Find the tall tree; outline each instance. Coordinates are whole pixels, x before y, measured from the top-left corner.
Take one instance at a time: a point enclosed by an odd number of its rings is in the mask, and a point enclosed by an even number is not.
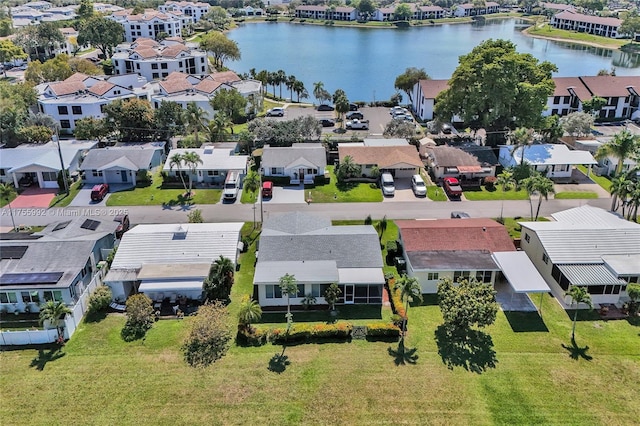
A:
[[[113,51],[116,46],[124,40],[124,34],[122,25],[114,21],[98,15],[87,20],[80,25],[79,32],[77,40],[79,45],[84,45],[89,44],[100,49],[105,58],[109,58],[113,55]]]
[[[181,180],[186,193],[187,189],[186,183],[184,179],[184,175],[182,171],[183,161],[183,155],[179,153],[174,153],[169,159],[170,172],[175,167],[179,176]]]
[[[282,100],[282,85],[287,82],[287,78],[286,74],[284,70],[279,70],[275,72],[275,82],[279,87],[279,96]]]
[[[83,20],[87,20],[94,16],[95,13],[94,8],[93,1],[89,0],[81,0],[80,5],[77,10],[77,14],[79,19]]]
[[[412,92],[415,85],[421,80],[426,80],[431,79],[423,68],[419,68],[411,67],[406,69],[404,73],[396,77],[394,87],[399,90],[404,91],[408,96],[411,103],[413,104]]]
[[[58,337],[57,341],[62,344],[64,337],[63,332],[64,328],[61,322],[63,316],[72,312],[62,301],[49,300],[40,307],[39,319],[42,325],[45,321],[56,327]]]
[[[338,114],[338,117],[341,121],[341,127],[345,126],[344,125],[344,114],[348,112],[350,106],[349,101],[343,91],[338,97],[334,97],[335,110]]]
[[[155,133],[154,124],[154,111],[150,103],[146,100],[135,98],[124,100],[117,100],[105,105],[103,109],[105,125],[110,132],[119,132],[120,136],[120,140],[127,142],[136,141],[143,141],[151,139]]]
[[[192,195],[193,176],[197,174],[197,167],[199,164],[203,164],[203,162],[199,155],[193,151],[186,151],[182,156],[182,161],[189,170],[190,171],[189,176],[189,188],[187,192],[187,196],[189,199]]]
[[[10,62],[16,59],[26,59],[27,56],[23,49],[15,44],[10,40],[0,40],[0,64]],[[6,67],[3,67],[4,74],[6,78]]]
[[[241,93],[236,90],[221,89],[217,91],[213,98],[210,100],[210,104],[216,112],[216,113],[221,112],[227,116],[234,122],[240,122],[246,114],[247,100]],[[233,134],[233,129],[231,126],[231,130]]]
[[[567,292],[566,291],[566,296],[571,297],[571,305],[576,304],[576,307],[573,320],[572,333],[572,341],[575,341],[575,332],[577,320],[579,305],[582,304],[586,304],[592,310],[593,306],[590,295],[585,287],[571,286]]]
[[[574,112],[560,119],[560,124],[564,130],[572,136],[584,136],[590,134],[591,128],[594,122],[594,118],[593,115],[583,112]]]
[[[187,131],[194,132],[196,145],[199,146],[199,131],[204,130],[206,126],[207,117],[208,113],[194,102],[188,102],[186,108],[184,111],[184,122],[185,122]]]
[[[110,132],[105,126],[104,120],[91,117],[85,117],[75,122],[74,136],[80,140],[96,140],[100,142],[108,136]]]
[[[168,141],[177,134],[181,134],[184,130],[184,114],[181,105],[176,102],[162,100],[154,113],[154,126],[156,130],[156,136],[158,139]]]
[[[539,173],[535,173],[527,178],[523,179],[521,183],[528,193],[531,211],[531,220],[537,221],[543,198],[546,200],[550,194],[554,193],[554,181]],[[531,197],[537,193],[538,195],[538,200],[536,212],[534,218],[533,211],[533,203]]]
[[[598,116],[601,109],[607,104],[607,100],[598,96],[594,96],[590,99],[582,102],[583,108],[584,113],[591,113],[594,117]]]
[[[473,129],[485,128],[489,132],[493,132],[520,127],[537,128],[542,121],[542,112],[546,106],[548,97],[552,95],[555,86],[551,73],[557,71],[557,67],[547,61],[540,63],[530,54],[517,53],[515,44],[510,41],[489,39],[476,47],[470,53],[460,57],[458,66],[449,81],[449,88],[437,95],[435,108],[437,116],[446,121],[457,115]]]
[[[197,314],[191,323],[187,338],[181,348],[183,352],[186,362],[192,367],[203,368],[207,367],[223,357],[227,353],[233,336],[230,327],[230,318],[228,310],[223,302],[217,301],[216,302],[204,305],[200,307]]]
[[[212,54],[214,59],[214,64],[218,69],[222,69],[226,60],[238,60],[242,57],[238,46],[236,42],[227,38],[223,33],[214,31],[207,34],[201,39],[200,44],[201,49]]]
[[[285,83],[286,88],[290,91],[290,98],[292,102],[293,100],[293,89],[297,81],[296,77],[293,75],[289,75],[286,80]]]
[[[74,73],[69,63],[69,57],[65,54],[60,54],[53,58],[42,63],[38,60],[30,62],[25,72],[25,81],[35,84],[39,84],[44,82],[61,81],[66,79]]]
[[[309,96],[307,89],[305,87],[303,82],[297,79],[293,85],[292,90],[296,93],[297,97],[297,102],[300,102],[300,98],[308,98]]]
[[[287,312],[286,316],[288,325],[287,332],[289,331],[292,321],[292,315],[290,311],[290,296],[296,297],[298,293],[298,283],[294,275],[287,274],[283,275],[285,276],[280,277],[279,284],[280,290],[281,288],[281,293],[287,297]]]
[[[511,145],[515,145],[511,153],[512,157],[520,148],[521,159],[520,157],[520,164],[524,163],[525,151],[528,146],[533,142],[533,129],[529,129],[522,127],[520,127],[509,133],[508,138]]]
[[[403,318],[402,333],[401,339],[404,340],[406,329],[407,314],[409,309],[410,303],[417,300],[421,301],[423,300],[421,291],[421,287],[418,281],[415,277],[409,277],[404,273],[396,282],[394,286],[394,291],[400,291],[401,298],[405,303],[405,317]]]
[[[404,3],[402,3],[397,6],[396,7],[394,11],[394,19],[400,21],[408,21],[411,17],[413,13],[411,9],[408,4]]]
[[[209,122],[208,130],[209,132],[209,141],[212,142],[224,141],[226,137],[227,133],[227,127],[233,129],[233,122],[230,117],[223,112],[218,112],[214,117],[214,119]]]
[[[619,34],[627,36],[631,38],[631,43],[635,42],[635,34],[640,33],[640,16],[637,10],[635,9],[627,13],[627,15],[620,26],[618,30]]]
[[[597,151],[595,157],[599,160],[603,159],[609,156],[616,158],[617,162],[615,173],[617,176],[621,173],[624,165],[624,161],[635,155],[640,155],[640,136],[635,135],[626,128],[616,134],[612,140],[600,146]]]
[[[329,93],[324,87],[324,83],[322,82],[315,82],[314,85],[313,94],[315,98],[319,100],[321,104],[331,99],[331,95]]]
[[[497,316],[498,306],[495,300],[495,290],[491,284],[478,283],[477,281],[464,279],[455,285],[449,277],[439,280],[438,287],[438,302],[444,321],[445,327],[452,333],[464,334],[473,326],[484,327],[494,323]]]

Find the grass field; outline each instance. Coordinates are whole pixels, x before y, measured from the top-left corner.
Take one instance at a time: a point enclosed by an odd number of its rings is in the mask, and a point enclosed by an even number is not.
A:
[[[544,23],[543,25],[530,27],[526,32],[531,35],[577,42],[588,43],[617,48],[629,43],[629,40],[617,39],[593,35],[587,33],[556,29]]]
[[[516,218],[503,218],[503,223],[507,230],[511,238],[516,239],[521,238],[521,227],[517,222],[524,221],[530,221],[529,217],[520,217]],[[544,222],[549,221],[548,219],[543,217],[539,217],[538,220],[540,222]]]
[[[119,336],[125,317],[114,313],[99,322],[83,324],[62,351],[30,349],[0,352],[0,390],[3,401],[0,412],[3,424],[173,425],[178,424],[360,425],[381,424],[599,424],[634,425],[639,417],[640,368],[639,323],[593,320],[594,315],[582,315],[577,327],[577,347],[570,345],[571,319],[549,295],[543,295],[542,314],[499,314],[495,324],[469,338],[465,347],[450,344],[438,331],[443,318],[432,296],[423,305],[410,307],[406,354],[413,352],[415,364],[403,364],[395,343],[359,341],[291,346],[232,347],[226,357],[207,369],[196,370],[186,366],[179,349],[191,320],[163,320],[155,324],[144,341],[124,343]],[[242,255],[229,310],[235,316],[241,295],[250,293],[255,257],[255,243]],[[267,370],[270,358],[284,352],[289,363],[281,374]],[[255,239],[259,233],[246,223],[242,233]],[[394,236],[397,230],[391,222],[383,241]],[[294,313],[294,321],[305,314]]]
[[[554,199],[594,199],[598,198],[598,194],[594,192],[590,191],[565,191],[554,194]]]
[[[374,187],[367,183],[361,183],[341,185],[337,184],[337,179],[335,175],[333,166],[327,166],[331,176],[330,183],[323,185],[314,187],[306,191],[311,193],[312,202],[317,203],[364,202],[381,202],[383,198],[380,188]]]
[[[428,198],[434,201],[447,201],[448,199],[442,188],[436,185],[431,185],[427,187],[427,194]]]
[[[607,177],[603,176],[598,176],[593,173],[591,173],[590,179],[597,183],[598,184],[603,188],[608,191],[610,191],[611,184],[611,180]],[[581,165],[576,166],[580,171],[586,175],[588,171],[587,168]]]
[[[73,183],[69,188],[69,195],[63,192],[55,196],[50,203],[49,207],[67,207],[71,202],[78,194],[83,185],[82,180],[77,180],[79,181]]]
[[[464,189],[464,197],[468,200],[472,201],[487,200],[524,200],[528,199],[528,193],[524,190],[517,191],[514,189],[507,191],[502,191],[502,189],[495,186],[493,191],[487,190],[485,186],[481,186],[476,190]]]

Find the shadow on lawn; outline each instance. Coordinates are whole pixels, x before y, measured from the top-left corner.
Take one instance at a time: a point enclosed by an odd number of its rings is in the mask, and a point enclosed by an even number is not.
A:
[[[84,321],[87,323],[96,323],[100,322],[106,318],[107,316],[107,312],[105,311],[92,311],[86,315]]]
[[[290,363],[288,356],[284,354],[287,347],[283,345],[282,353],[277,353],[269,360],[268,369],[269,371],[274,372],[280,374],[284,372]]]
[[[398,345],[397,350],[389,346],[388,351],[389,355],[393,357],[396,366],[411,364],[409,365],[415,365],[419,357],[420,356],[416,355],[417,348],[406,348],[404,344],[404,339],[401,339]]]
[[[519,312],[505,311],[504,313],[511,327],[514,332],[548,332],[549,330],[538,312]]]
[[[438,352],[447,368],[451,370],[455,367],[461,367],[468,371],[480,374],[490,368],[495,368],[497,362],[496,353],[493,347],[493,342],[491,336],[479,330],[470,329],[455,333],[450,333],[444,325],[440,325],[435,332],[435,338],[438,348]]]
[[[590,361],[594,358],[586,353],[589,349],[589,346],[582,347],[582,348],[578,346],[573,337],[571,341],[571,347],[564,344],[561,345],[564,349],[568,351],[571,359],[578,360],[581,358],[587,361]]]
[[[56,346],[51,346],[47,352],[42,348],[38,350],[38,354],[31,362],[30,367],[35,368],[39,371],[43,371],[47,363],[55,361],[65,356],[67,354],[63,352],[61,346],[55,345]]]

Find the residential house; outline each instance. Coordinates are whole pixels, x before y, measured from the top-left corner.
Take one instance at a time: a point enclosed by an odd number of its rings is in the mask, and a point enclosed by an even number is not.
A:
[[[49,83],[44,83],[37,86],[39,111],[52,117],[60,124],[61,133],[71,133],[75,128],[77,120],[88,117],[102,118],[104,106],[116,100],[136,98],[148,100],[151,93],[151,87],[147,85],[147,80],[143,77],[133,74],[114,76],[90,76],[80,73],[75,73],[64,81]]]
[[[553,16],[550,21],[550,26],[560,29],[572,31],[583,32],[600,36],[614,38],[619,38],[618,30],[624,20],[611,17],[602,17],[598,16],[581,14],[569,9],[561,12]]]
[[[344,7],[340,6],[336,7],[330,7],[322,5],[317,6],[311,5],[296,6],[295,13],[297,18],[327,20],[350,21],[355,21],[358,16],[358,10],[352,7]]]
[[[183,26],[193,22],[193,18],[178,11],[170,12],[163,12],[147,9],[141,14],[132,14],[132,9],[128,9],[121,11],[112,13],[108,18],[120,23],[123,27],[123,33],[126,42],[132,42],[141,37],[155,39],[159,39],[161,35],[182,37]]]
[[[139,145],[135,144],[98,149],[94,149],[88,152],[80,167],[83,173],[83,181],[90,184],[104,183],[109,184],[129,184],[135,186],[141,174],[145,175],[163,163],[164,157],[164,142],[154,142]]]
[[[379,172],[388,172],[397,178],[410,178],[413,174],[418,174],[423,163],[416,148],[411,145],[369,146],[346,144],[342,144],[338,146],[339,161],[343,162],[345,157],[349,156],[355,164],[361,165],[361,175],[370,176],[372,172],[376,167]]]
[[[432,176],[435,180],[440,181],[447,177],[453,177],[464,181],[469,180],[476,181],[495,176],[496,171],[496,167],[499,163],[492,149],[486,146],[480,146],[473,144],[465,144],[458,146],[429,146],[425,148],[426,156],[426,163]]]
[[[385,21],[390,21],[394,19],[394,15],[395,9],[394,7],[381,7],[376,9],[371,17],[371,20],[376,21],[384,22]]]
[[[580,138],[567,140],[565,143],[571,143],[576,150],[589,151],[594,157],[598,149],[598,148],[604,144],[609,142],[612,138],[608,137],[609,138]],[[613,156],[607,156],[598,160],[598,165],[594,168],[594,172],[598,175],[610,176],[614,176],[618,163],[618,159]],[[631,158],[627,158],[623,160],[622,172],[625,173],[632,169],[637,167],[638,163]]]
[[[112,59],[115,74],[126,74],[137,73],[149,81],[167,77],[173,72],[178,72],[195,75],[208,75],[207,53],[199,49],[195,43],[186,43],[179,37],[170,37],[158,43],[152,39],[144,38],[138,38],[133,42],[118,45]]]
[[[330,219],[295,212],[272,216],[265,220],[260,237],[260,244],[254,278],[254,299],[258,301],[262,307],[286,307],[288,298],[283,295],[279,286],[279,279],[286,274],[293,275],[298,283],[298,294],[289,298],[292,305],[301,305],[305,295],[313,296],[318,304],[325,304],[324,294],[329,284],[336,283],[341,290],[339,304],[381,304],[384,279],[382,258],[377,231],[370,225],[332,226]]]
[[[625,290],[628,283],[638,283],[640,279],[640,225],[627,221],[613,213],[599,208],[586,205],[552,214],[554,222],[521,222],[522,230],[521,246],[549,285],[554,296],[566,306],[571,305],[571,299],[564,294],[572,286],[586,287],[594,304],[617,304],[629,299]]]
[[[467,219],[408,220],[396,220],[399,239],[403,252],[408,276],[416,278],[420,284],[423,293],[436,293],[439,279],[448,278],[456,282],[462,279],[474,278],[480,282],[494,285],[501,270],[491,255],[498,252],[515,252],[516,248],[505,227],[491,219],[481,218],[469,218]]]
[[[638,113],[640,104],[640,76],[592,76],[588,77],[580,77],[593,97],[597,96],[605,99],[607,103],[598,113],[600,118],[615,118],[624,119],[633,118]]]
[[[264,178],[275,177],[289,177],[291,184],[308,183],[313,183],[316,176],[324,176],[327,164],[325,147],[320,143],[298,143],[288,147],[272,147],[268,145],[264,145],[261,163],[261,167],[264,172]]]
[[[514,167],[518,165],[523,161],[530,165],[536,171],[543,173],[546,177],[553,178],[570,178],[572,175],[573,166],[580,165],[593,165],[598,163],[588,151],[570,150],[565,144],[534,144],[523,147],[517,147],[513,145],[499,147],[499,158],[500,164],[504,167]]]
[[[118,223],[109,218],[101,220],[76,216],[64,221],[51,224],[41,231],[31,235],[27,239],[21,238],[12,239],[20,234],[4,234],[0,241],[0,308],[5,312],[38,312],[42,304],[51,300],[64,303],[69,306],[75,305],[83,292],[97,272],[99,262],[106,259],[107,254],[113,249],[116,238],[115,233]]]
[[[173,1],[168,1],[163,5],[159,5],[158,8],[161,12],[180,12],[185,15],[193,18],[193,22],[195,23],[199,21],[205,15],[209,12],[211,6],[207,3],[201,2]]]
[[[25,144],[12,148],[6,148],[0,149],[0,182],[5,183],[12,183],[17,189],[21,182],[29,182],[41,188],[58,188],[57,178],[61,170],[61,163],[70,174],[76,173],[83,156],[96,145],[96,141],[60,140],[59,145],[53,141],[45,144]]]
[[[457,5],[454,12],[454,16],[459,17],[469,17],[489,14],[498,13],[499,11],[499,4],[495,2],[484,2],[483,6],[472,3],[468,3]]]
[[[143,293],[153,300],[161,300],[167,298],[175,300],[181,295],[189,299],[201,299],[204,280],[208,277],[211,266],[221,256],[229,259],[236,265],[239,251],[240,233],[243,222],[234,223],[205,223],[137,225],[124,234],[104,283],[111,288],[114,299],[123,301],[132,294]]]
[[[220,184],[224,182],[227,174],[231,171],[237,171],[242,175],[246,175],[248,156],[244,155],[235,155],[235,148],[230,148],[228,144],[221,144],[218,146],[205,146],[201,148],[187,149],[172,149],[169,153],[162,171],[170,176],[178,177],[181,173],[185,179],[191,178],[193,182],[211,184]],[[182,162],[179,164],[172,164],[171,159],[176,153],[182,155],[188,152],[195,152],[203,162],[196,165],[195,170],[190,170],[188,166]]]

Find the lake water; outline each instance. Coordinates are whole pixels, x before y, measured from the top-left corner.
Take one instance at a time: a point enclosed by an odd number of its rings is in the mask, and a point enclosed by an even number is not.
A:
[[[485,24],[456,24],[398,29],[351,28],[281,23],[265,23],[245,24],[227,34],[238,43],[242,56],[241,60],[224,64],[239,73],[245,73],[250,69],[275,71],[281,69],[303,81],[313,101],[312,93],[314,82],[322,81],[331,94],[339,88],[344,90],[351,101],[388,100],[395,92],[394,79],[408,67],[424,68],[430,78],[448,80],[458,64],[458,57],[467,53],[486,39],[508,39],[516,44],[518,52],[531,54],[541,61],[547,60],[559,67],[555,76],[576,76],[595,75],[600,70],[615,67],[617,75],[640,75],[640,55],[605,49],[527,37],[519,32],[528,25],[519,19],[488,20]],[[283,85],[283,97],[291,96]]]

